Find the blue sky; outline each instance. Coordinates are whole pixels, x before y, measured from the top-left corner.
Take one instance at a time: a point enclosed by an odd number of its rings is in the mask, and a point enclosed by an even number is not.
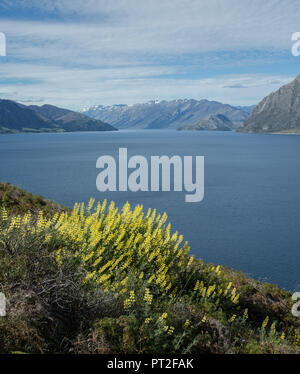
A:
[[[294,57],[291,52],[292,43],[291,39],[293,32],[300,32],[300,0],[113,0],[0,0],[0,32],[5,33],[7,41],[7,57],[0,57],[0,97],[40,105],[47,103],[75,109],[97,104],[108,105],[122,103],[131,104],[155,99],[164,100],[187,98],[216,100],[234,105],[248,105],[255,104],[272,91],[287,83],[300,73],[300,57]]]

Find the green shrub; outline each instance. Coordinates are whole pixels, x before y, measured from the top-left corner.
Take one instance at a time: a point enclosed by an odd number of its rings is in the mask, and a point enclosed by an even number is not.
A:
[[[189,247],[178,233],[172,233],[165,213],[162,217],[150,209],[145,216],[142,205],[132,210],[127,202],[120,212],[112,202],[108,208],[105,201],[93,208],[93,198],[86,209],[83,204],[76,204],[72,212],[45,213],[13,215],[3,208],[0,214],[0,283],[11,302],[8,308],[7,326],[14,325],[17,317],[27,334],[15,339],[15,344],[11,344],[12,337],[5,331],[5,351],[67,353],[274,353],[298,352],[299,348],[299,323],[291,317],[289,293],[276,287],[253,281],[241,274],[213,264],[207,264],[188,255]],[[18,305],[16,293],[31,295],[22,305]],[[37,197],[34,204],[44,205]]]

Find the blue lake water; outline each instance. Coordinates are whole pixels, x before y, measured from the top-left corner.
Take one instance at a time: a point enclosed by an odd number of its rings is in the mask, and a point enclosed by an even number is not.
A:
[[[167,211],[173,229],[182,233],[191,246],[191,253],[199,258],[238,269],[255,278],[278,284],[291,290],[299,289],[300,279],[300,135],[251,135],[228,132],[199,132],[147,131],[130,131],[85,133],[0,135],[0,179],[20,186],[31,192],[66,205],[71,206],[77,201],[87,201],[93,195],[97,200],[112,199],[121,207],[127,200],[132,204],[142,203],[145,207],[157,208],[159,212]],[[97,158],[103,155],[112,155],[117,158],[119,147],[128,147],[128,155],[142,155],[148,157],[155,155],[205,156],[205,199],[200,203],[185,203],[185,192],[121,192],[101,193],[96,190],[96,178],[99,172],[95,167]]]

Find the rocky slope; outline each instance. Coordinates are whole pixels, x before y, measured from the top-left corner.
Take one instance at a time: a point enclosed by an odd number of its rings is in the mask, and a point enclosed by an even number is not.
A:
[[[234,107],[230,105],[214,101],[203,100],[183,99],[185,100],[161,101],[151,101],[147,103],[131,105],[96,106],[81,110],[83,113],[97,119],[107,122],[120,129],[132,128],[149,129],[162,129],[177,128],[184,125],[190,125],[210,115],[220,114],[224,115],[233,122],[233,127],[237,128],[247,119],[253,107]]]
[[[266,97],[256,106],[251,115],[246,121],[244,125],[238,129],[239,132],[258,133],[300,133],[300,74],[296,79],[289,84],[283,86],[277,91],[272,93]]]
[[[231,129],[235,127],[234,126],[233,122],[229,120],[226,116],[219,114],[217,115],[210,115],[204,118],[194,124],[188,125],[184,125],[178,128],[178,130],[191,130],[200,131],[204,130],[213,131],[231,131]]]

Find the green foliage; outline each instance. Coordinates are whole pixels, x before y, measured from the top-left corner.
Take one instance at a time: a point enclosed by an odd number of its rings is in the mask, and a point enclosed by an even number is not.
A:
[[[94,200],[85,208],[83,204],[77,204],[72,212],[61,211],[55,206],[50,215],[51,204],[38,197],[22,195],[22,202],[17,208],[11,201],[13,192],[6,184],[2,190],[2,209],[0,213],[0,284],[9,301],[7,317],[0,319],[1,353],[23,352],[28,353],[234,353],[290,353],[299,352],[299,323],[291,314],[291,294],[275,286],[254,281],[235,271],[201,261],[188,255],[189,247],[177,233],[172,233],[165,214],[161,216],[150,210],[145,216],[142,206],[137,206],[133,211],[127,203],[120,212],[112,203],[107,209],[105,201],[93,208]],[[34,206],[30,213],[22,213],[28,197]],[[36,206],[43,208],[36,214]],[[7,210],[10,205],[13,212]]]
[[[41,211],[48,216],[50,216],[57,212],[64,210],[68,210],[68,208],[63,207],[60,205],[36,195],[27,192],[19,188],[8,183],[4,183],[0,181],[0,207],[4,207],[9,210],[11,214],[24,214],[30,212],[36,214]]]

